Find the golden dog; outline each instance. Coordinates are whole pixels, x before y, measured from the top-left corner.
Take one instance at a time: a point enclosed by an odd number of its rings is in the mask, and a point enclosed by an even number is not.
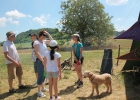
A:
[[[106,92],[112,93],[112,89],[111,80],[111,75],[106,73],[105,74],[97,75],[96,75],[89,71],[85,71],[83,75],[84,78],[89,78],[90,82],[91,80],[92,86],[92,93],[91,94],[93,97],[94,93],[94,87],[96,89],[97,95],[98,96],[99,96],[99,92],[98,87],[99,85],[104,84],[107,88]]]

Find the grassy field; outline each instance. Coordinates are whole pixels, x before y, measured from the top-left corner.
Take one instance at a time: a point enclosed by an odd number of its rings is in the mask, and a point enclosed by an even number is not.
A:
[[[112,79],[113,93],[111,94],[104,93],[105,89],[106,89],[104,85],[99,86],[100,93],[100,97],[96,97],[96,91],[94,97],[89,97],[89,96],[91,92],[91,85],[88,79],[84,79],[84,85],[81,89],[76,89],[76,86],[74,86],[74,82],[77,80],[76,73],[75,71],[65,70],[63,72],[63,79],[59,81],[58,88],[59,86],[59,95],[61,96],[61,100],[140,100],[140,89],[139,82],[136,80],[140,78],[136,78],[130,73],[128,74],[123,73],[122,75],[121,70],[125,62],[120,60],[119,62],[119,66],[116,66],[116,61],[115,57],[117,57],[117,49],[113,50],[113,72]],[[31,50],[20,50],[18,51],[19,53],[24,73],[23,78],[23,83],[29,86],[29,88],[25,90],[18,90],[18,93],[10,94],[8,94],[8,93],[7,72],[4,60],[4,57],[2,53],[2,49],[0,47],[0,100],[48,100],[49,98],[49,94],[48,92],[44,93],[48,96],[45,98],[41,98],[37,97],[37,87],[31,85],[36,81],[34,73],[33,64],[34,63],[30,61]],[[103,54],[103,50],[95,50],[93,51],[84,51],[85,60],[84,61],[83,67],[83,71],[88,70],[89,70],[97,74],[99,74],[100,73],[96,72],[100,70]],[[60,52],[62,56],[61,61],[62,61],[67,58],[70,57],[70,52]],[[122,49],[120,54],[124,54],[130,51],[128,50],[130,49]],[[14,87],[17,89],[18,82],[16,78],[14,81]],[[48,88],[48,85],[46,85],[46,88]]]

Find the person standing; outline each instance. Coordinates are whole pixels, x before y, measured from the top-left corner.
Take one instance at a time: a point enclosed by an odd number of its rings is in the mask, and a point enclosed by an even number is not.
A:
[[[51,40],[49,46],[50,44],[50,47],[51,51],[47,51],[45,55],[44,62],[46,66],[47,76],[49,80],[49,87],[50,99],[48,100],[53,100],[53,99],[52,95],[53,97],[52,91],[54,86],[55,97],[55,100],[59,100],[61,98],[59,97],[58,96],[58,89],[57,85],[58,81],[58,78],[61,79],[61,72],[60,61],[61,55],[57,52],[55,51],[58,49],[57,42],[55,40]]]
[[[36,76],[36,80],[38,77],[38,75],[36,62],[37,55],[36,57],[34,46],[34,42],[37,42],[38,41],[38,37],[37,34],[33,33],[29,34],[29,35],[32,41],[31,46],[32,44],[32,50],[31,59],[34,63],[34,71]],[[35,82],[35,86],[37,83],[38,82]]]
[[[52,39],[51,35],[47,32],[44,30],[43,30],[39,33],[39,37],[38,41],[35,41],[33,45],[35,50],[36,56],[37,56],[36,63],[38,74],[37,84],[38,86],[38,94],[37,92],[38,96],[42,97],[46,97],[43,92],[49,91],[44,87],[44,82],[45,78],[43,74],[44,72],[45,67],[44,66],[44,62],[45,52],[47,51],[47,47],[46,44],[49,44]],[[45,41],[47,34],[50,40],[46,40]]]
[[[78,34],[74,34],[73,33],[72,38],[74,42],[74,44],[72,46],[73,50],[74,62],[75,66],[74,64],[75,68],[75,69],[77,73],[78,78],[77,82],[74,83],[78,86],[76,87],[79,88],[83,86],[83,82],[82,71],[82,66],[84,58],[83,53],[83,46],[81,42],[80,41],[80,35]]]
[[[13,42],[15,38],[15,34],[11,31],[10,31],[6,33],[7,39],[3,45],[3,50],[6,62],[8,75],[9,91],[9,93],[13,93],[16,92],[14,88],[13,87],[13,79],[15,79],[15,73],[18,78],[19,85],[19,89],[23,89],[27,88],[26,86],[22,85],[22,77],[23,73],[19,57],[17,50]]]

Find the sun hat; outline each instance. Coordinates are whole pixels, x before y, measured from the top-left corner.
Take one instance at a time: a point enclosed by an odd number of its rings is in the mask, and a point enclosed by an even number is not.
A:
[[[12,32],[14,31],[10,31],[6,33],[7,38],[12,37],[10,36],[17,35]]]
[[[51,40],[49,44],[51,48],[52,47],[58,46],[56,45],[58,44],[56,40]]]
[[[37,34],[36,33],[33,33],[29,34],[29,36],[33,36],[33,35],[37,36]]]

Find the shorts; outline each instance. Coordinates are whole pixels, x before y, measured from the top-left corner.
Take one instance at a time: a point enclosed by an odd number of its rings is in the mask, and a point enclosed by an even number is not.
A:
[[[59,76],[59,72],[47,72],[47,77],[48,79],[53,78],[58,78]]]
[[[36,61],[37,70],[38,74],[37,84],[40,85],[44,82],[45,79],[44,74],[44,67],[41,60],[37,58]]]
[[[84,58],[82,56],[81,60],[81,64],[83,64]],[[75,65],[77,63],[75,59],[74,61]],[[77,59],[79,59],[78,57]]]
[[[37,73],[38,73],[38,68],[35,60],[34,65],[34,72]]]
[[[14,63],[10,63],[12,64],[7,64],[7,68],[8,76],[9,79],[15,79],[15,76],[19,76],[23,75],[22,67],[16,67]]]

